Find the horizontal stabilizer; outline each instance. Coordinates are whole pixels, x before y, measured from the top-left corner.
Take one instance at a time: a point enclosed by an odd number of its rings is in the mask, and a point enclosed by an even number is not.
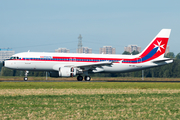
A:
[[[161,60],[156,60],[152,62],[154,63],[159,63],[171,60],[174,60],[170,58],[165,58]]]

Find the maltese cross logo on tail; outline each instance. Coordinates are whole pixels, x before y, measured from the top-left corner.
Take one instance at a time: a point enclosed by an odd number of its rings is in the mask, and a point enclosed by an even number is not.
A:
[[[159,41],[161,42],[157,41],[158,45],[157,44],[153,44],[156,46],[154,48],[158,47],[157,53],[159,50],[161,53],[161,48],[165,49],[164,46],[166,44],[161,45],[162,41],[163,40]]]

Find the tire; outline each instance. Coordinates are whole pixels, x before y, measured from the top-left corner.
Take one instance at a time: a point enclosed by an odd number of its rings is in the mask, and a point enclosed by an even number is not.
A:
[[[78,76],[77,79],[78,81],[82,81],[83,79],[83,77],[82,76]]]
[[[91,79],[91,77],[90,76],[86,76],[84,77],[85,81],[90,81]]]
[[[24,81],[27,81],[29,79],[26,77],[24,77]]]

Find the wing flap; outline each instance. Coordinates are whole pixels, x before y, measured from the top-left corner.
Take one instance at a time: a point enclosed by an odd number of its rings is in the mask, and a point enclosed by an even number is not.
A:
[[[94,67],[92,66],[96,67],[108,65],[111,65],[113,63],[108,61],[104,61],[102,62],[91,63],[87,64],[77,65],[77,67]]]
[[[75,67],[79,68],[92,67],[90,68],[95,67],[93,68],[98,67],[99,67],[107,65],[110,65],[114,62],[104,61],[103,62],[89,63],[82,64],[76,65],[67,65],[64,67]]]

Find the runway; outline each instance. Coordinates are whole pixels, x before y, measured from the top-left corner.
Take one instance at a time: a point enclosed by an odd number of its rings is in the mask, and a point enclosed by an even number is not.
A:
[[[180,81],[145,81],[141,80],[137,81],[126,81],[122,80],[124,81],[120,80],[122,81],[114,80],[101,80],[87,81],[83,81],[69,80],[30,80],[26,81],[22,80],[0,80],[0,82],[139,82],[143,83],[146,82],[144,83],[153,82],[157,82],[157,83],[161,82],[165,83],[163,82],[172,83],[180,83]]]

